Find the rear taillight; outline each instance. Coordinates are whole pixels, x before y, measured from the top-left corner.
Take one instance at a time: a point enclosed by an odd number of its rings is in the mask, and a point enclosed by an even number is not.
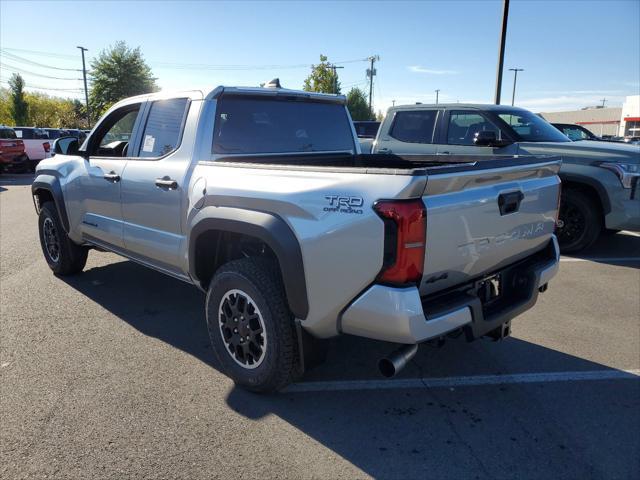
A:
[[[48,142],[44,142],[43,145],[45,152],[50,152],[50,143]]]
[[[555,222],[555,226],[554,231],[558,232],[557,231],[559,227],[560,229],[563,225],[559,224],[560,220],[559,218],[560,212],[561,200],[562,186],[562,182],[560,181],[558,185],[557,207]]]
[[[421,198],[412,200],[380,201],[374,205],[374,209],[384,222],[385,228],[384,254],[383,267],[376,281],[396,285],[403,285],[420,282],[423,272],[426,241],[426,210]]]

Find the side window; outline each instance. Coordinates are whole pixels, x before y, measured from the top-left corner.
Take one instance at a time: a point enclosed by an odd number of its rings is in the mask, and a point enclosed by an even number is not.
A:
[[[429,144],[433,143],[433,138],[434,128],[438,112],[437,110],[423,110],[421,111],[398,111],[395,116],[391,130],[389,135],[393,138],[400,141],[410,143],[418,143]]]
[[[571,140],[575,141],[580,140],[587,139],[589,138],[585,132],[577,128],[568,127],[564,127],[566,128],[563,128],[563,133],[568,136]]]
[[[158,101],[152,103],[143,134],[141,148],[138,156],[143,158],[154,157],[161,157],[175,150],[179,145],[183,126],[188,104],[188,99],[184,98],[171,99]]]
[[[450,112],[447,134],[447,143],[451,145],[474,145],[474,139],[476,134],[481,131],[492,131],[496,133],[496,138],[501,139],[501,132],[482,115],[475,112]]]
[[[141,104],[134,104],[119,109],[113,112],[99,125],[98,129],[95,133],[95,138],[92,138],[90,155],[95,156],[118,157],[126,157],[128,153],[129,143],[132,136],[134,125],[140,110]]]

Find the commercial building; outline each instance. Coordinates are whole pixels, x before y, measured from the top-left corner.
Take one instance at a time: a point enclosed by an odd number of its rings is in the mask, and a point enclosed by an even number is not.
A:
[[[590,107],[581,110],[554,112],[541,112],[542,116],[551,123],[562,123],[582,125],[594,134],[598,136],[607,135],[615,136],[619,134],[622,112],[623,109],[619,107],[608,108],[596,107]]]
[[[640,137],[640,95],[635,95],[633,96],[627,96],[622,108],[621,125],[620,123],[619,135],[625,137]]]
[[[548,121],[552,123],[565,123],[582,125],[596,135],[601,136],[605,135],[625,137],[640,136],[640,95],[627,96],[622,107],[589,107],[578,110],[554,112],[541,112],[540,115]]]

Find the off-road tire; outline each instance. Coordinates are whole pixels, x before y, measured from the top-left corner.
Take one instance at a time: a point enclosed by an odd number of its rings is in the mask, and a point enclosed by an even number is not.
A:
[[[63,276],[75,274],[81,272],[86,264],[88,252],[87,248],[78,245],[71,240],[64,229],[55,206],[52,202],[46,202],[41,207],[38,221],[40,242],[45,259],[50,269],[57,275]],[[53,252],[57,252],[57,256],[52,252],[52,233],[56,237],[57,247]],[[45,231],[47,231],[49,236],[45,239]]]
[[[224,373],[232,379],[238,386],[254,392],[267,393],[278,391],[294,380],[298,370],[298,354],[297,339],[293,316],[288,308],[283,283],[274,261],[255,257],[231,261],[221,267],[213,277],[208,290],[206,302],[206,316],[209,335],[214,353]],[[224,301],[232,291],[240,291],[249,297],[258,309],[266,334],[262,359],[255,367],[240,364],[241,359],[231,353],[232,346],[223,338],[223,330],[227,320],[221,310]]]
[[[599,204],[588,196],[586,193],[580,190],[568,188],[562,192],[560,207],[560,226],[557,231],[560,248],[563,253],[574,253],[586,249],[596,241],[602,230],[603,223],[602,218],[602,213]]]

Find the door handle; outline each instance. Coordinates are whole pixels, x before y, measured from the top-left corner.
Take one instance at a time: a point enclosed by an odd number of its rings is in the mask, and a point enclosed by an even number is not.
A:
[[[524,198],[524,194],[520,191],[505,193],[499,195],[498,199],[498,203],[501,216],[504,215],[517,212],[519,210],[520,204],[523,198]]]
[[[437,152],[438,154],[443,155],[448,155],[452,154],[448,151],[444,151],[442,152]]]
[[[120,180],[120,176],[113,171],[110,171],[112,172],[103,175],[103,177],[104,179],[113,183],[119,182]]]
[[[389,154],[393,152],[390,149],[386,148],[380,148],[379,150],[378,148],[378,153],[380,153]]]
[[[178,188],[178,184],[177,181],[170,179],[170,177],[166,176],[161,178],[157,178],[155,181],[155,185],[161,188],[165,188],[169,190],[174,190]]]

